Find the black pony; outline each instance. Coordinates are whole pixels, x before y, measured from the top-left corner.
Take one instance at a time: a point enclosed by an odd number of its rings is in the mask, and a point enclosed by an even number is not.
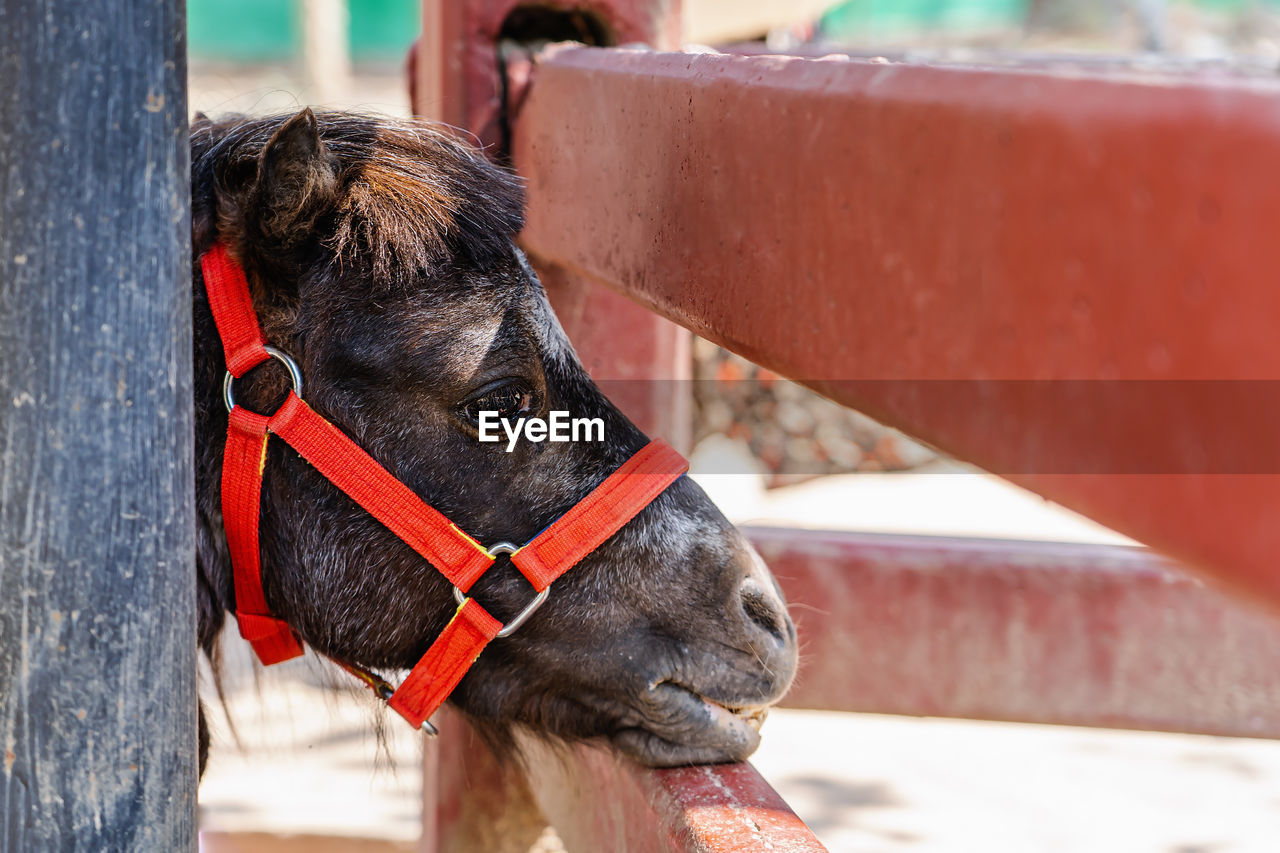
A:
[[[245,269],[265,339],[296,357],[306,378],[306,401],[424,499],[482,542],[525,542],[582,498],[647,440],[594,386],[569,345],[534,274],[513,241],[523,222],[519,181],[452,135],[426,124],[306,110],[292,117],[197,119],[191,130],[194,257],[221,240]],[[683,477],[556,584],[548,601],[517,634],[491,643],[450,699],[497,744],[509,743],[512,725],[566,739],[603,738],[646,764],[669,765],[742,759],[756,748],[761,712],[787,689],[796,665],[795,633],[776,585],[762,561],[694,483]],[[447,580],[277,439],[269,447],[261,506],[262,581],[270,608],[317,651],[346,663],[389,671],[412,667],[456,608]],[[220,506],[219,487],[227,414],[222,402],[223,357],[197,263],[194,275],[199,611],[199,643],[212,660],[226,613],[236,608]],[[477,418],[486,409],[514,418],[560,410],[604,421],[604,441],[562,443],[478,442]],[[529,584],[508,566],[494,566],[472,591],[499,620],[512,617],[529,599]],[[264,364],[236,383],[236,399],[254,411],[273,412],[289,386],[284,370]],[[208,747],[201,715],[201,767]]]

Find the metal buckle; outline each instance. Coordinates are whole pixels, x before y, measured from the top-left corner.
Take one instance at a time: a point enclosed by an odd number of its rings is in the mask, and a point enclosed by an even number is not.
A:
[[[283,364],[289,372],[293,387],[293,393],[301,399],[302,395],[302,373],[296,362],[287,354],[280,350],[270,346],[264,346],[265,350],[269,356]],[[224,377],[222,391],[224,403],[229,413],[236,405],[232,389],[232,385],[235,378],[228,370]]]
[[[396,689],[390,683],[374,672],[356,664],[348,664],[336,658],[323,655],[338,666],[364,683],[382,701],[389,702],[393,696]],[[439,732],[429,719],[423,721],[419,727],[427,736],[434,737],[438,736]]]
[[[496,634],[496,638],[504,638],[511,635],[527,621],[542,605],[550,594],[550,584],[532,599],[529,604]],[[494,544],[485,550],[490,557],[495,557],[501,554],[514,554],[522,547],[506,541]],[[453,591],[454,597],[459,606],[465,603],[467,596],[458,587],[454,586]]]

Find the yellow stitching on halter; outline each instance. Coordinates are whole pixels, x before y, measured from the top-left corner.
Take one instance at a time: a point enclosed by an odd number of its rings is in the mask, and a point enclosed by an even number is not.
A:
[[[486,548],[478,541],[470,536],[455,524],[451,522],[450,526],[457,534],[461,538],[477,550],[492,562],[496,561],[496,557],[490,554]]]

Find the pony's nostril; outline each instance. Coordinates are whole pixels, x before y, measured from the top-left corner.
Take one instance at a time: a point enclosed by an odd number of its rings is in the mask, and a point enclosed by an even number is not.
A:
[[[773,592],[765,588],[754,577],[749,577],[744,580],[740,589],[740,603],[743,611],[749,620],[770,635],[778,644],[785,645],[793,636],[794,632],[784,606]]]

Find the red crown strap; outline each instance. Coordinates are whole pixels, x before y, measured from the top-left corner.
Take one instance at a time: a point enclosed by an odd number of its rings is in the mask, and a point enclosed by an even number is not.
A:
[[[210,306],[223,346],[228,371],[237,377],[269,357],[265,349],[265,341],[256,318],[246,277],[241,267],[230,255],[224,243],[217,243],[201,257],[201,267]]]
[[[267,444],[267,418],[237,407],[229,414],[229,425],[222,470],[222,510],[233,571],[237,620],[242,636],[249,641],[264,664],[268,665],[300,655],[304,651],[287,623],[272,617],[262,589],[258,529],[262,474]]]
[[[485,611],[474,599],[468,598],[457,610],[447,626],[411,671],[389,700],[388,705],[417,728],[445,701],[488,643],[496,636],[502,625]]]
[[[329,480],[425,558],[464,593],[495,561],[482,547],[388,472],[349,438],[291,392],[284,404],[270,420],[270,430],[283,439]]]
[[[613,535],[676,480],[687,471],[689,462],[662,440],[653,440],[629,459],[582,500],[531,541],[511,556],[511,561],[539,592]]]

